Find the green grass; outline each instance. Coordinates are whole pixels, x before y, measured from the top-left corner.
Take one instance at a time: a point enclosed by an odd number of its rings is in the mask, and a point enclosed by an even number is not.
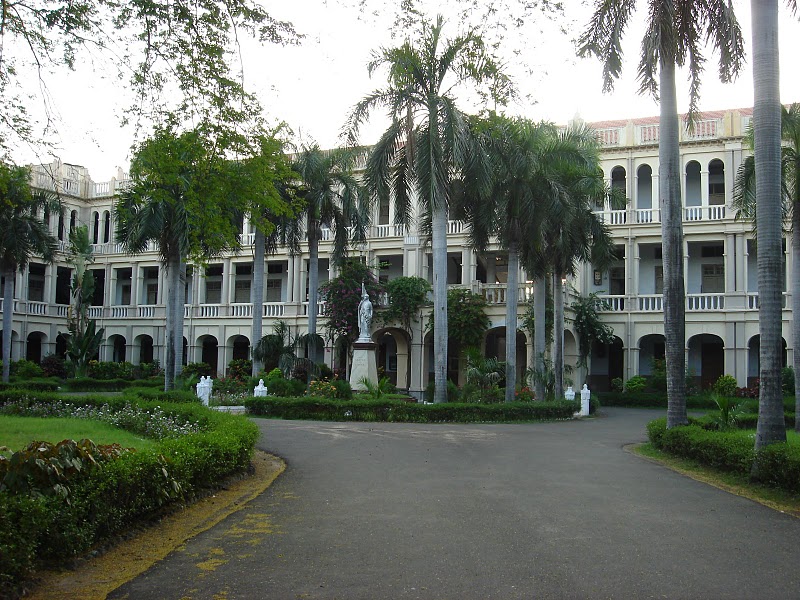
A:
[[[63,418],[43,418],[0,415],[0,446],[8,447],[12,452],[20,450],[32,441],[45,441],[53,443],[57,443],[65,439],[71,439],[78,440],[87,438],[98,444],[110,444],[117,443],[124,447],[140,449],[154,445],[153,441],[101,422],[83,419]],[[10,452],[2,452],[7,456]]]
[[[750,482],[746,475],[735,473],[719,471],[693,460],[674,456],[661,451],[650,443],[643,443],[630,448],[634,453],[663,465],[672,470],[730,493],[741,496],[800,518],[800,496],[775,488]],[[787,431],[787,441],[791,444],[800,444],[800,437],[794,432]]]

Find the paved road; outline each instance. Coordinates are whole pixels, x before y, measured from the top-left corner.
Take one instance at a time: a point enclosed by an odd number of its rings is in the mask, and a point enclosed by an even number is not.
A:
[[[796,598],[800,593],[798,568],[800,520],[694,481],[624,451],[625,444],[644,440],[644,426],[656,413],[629,409],[606,409],[607,417],[585,421],[522,425],[438,425],[327,423],[259,420],[263,433],[259,448],[283,456],[289,467],[268,492],[110,596],[135,599],[286,599],[681,598]]]

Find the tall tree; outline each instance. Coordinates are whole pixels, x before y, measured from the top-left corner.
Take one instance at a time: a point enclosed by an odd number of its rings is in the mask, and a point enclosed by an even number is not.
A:
[[[675,77],[676,68],[687,66],[689,70],[690,90],[689,125],[696,113],[701,79],[705,64],[704,45],[709,42],[719,53],[719,76],[724,83],[732,80],[740,71],[744,53],[741,31],[730,0],[665,0],[647,3],[649,13],[638,69],[641,93],[649,93],[660,101],[659,154],[659,203],[661,211],[664,287],[664,317],[668,404],[668,428],[688,423],[686,407],[685,360],[685,295],[683,263],[682,203],[680,193],[679,121],[676,96]],[[579,56],[594,55],[603,62],[604,91],[610,91],[622,68],[622,37],[636,6],[634,0],[597,0],[591,21],[579,41]]]
[[[781,201],[781,110],[779,85],[778,0],[751,0],[753,44],[754,111],[753,119],[755,164],[757,229],[760,350],[760,371],[759,414],[755,443],[756,451],[770,444],[786,440],[780,377],[782,308],[781,303],[782,260]],[[754,461],[752,476],[758,477],[758,461]]]
[[[140,124],[147,121],[162,123],[168,113],[185,124],[205,121],[215,124],[215,133],[244,130],[260,112],[256,99],[245,91],[236,49],[243,34],[270,43],[297,43],[300,38],[291,24],[274,19],[259,3],[251,0],[133,0],[126,2],[79,0],[32,0],[28,2],[4,2],[0,17],[0,100],[4,109],[0,114],[0,154],[21,142],[41,143],[55,124],[47,84],[49,73],[60,68],[73,69],[83,53],[117,71],[127,79],[135,98],[126,112],[126,118]],[[37,77],[41,93],[38,99],[47,115],[43,132],[29,112],[32,103],[24,83],[32,76]]]
[[[382,67],[388,70],[387,86],[368,95],[353,108],[346,127],[351,143],[355,143],[360,127],[374,109],[385,108],[392,122],[368,156],[364,178],[371,201],[387,202],[392,195],[395,203],[395,223],[409,226],[415,217],[413,201],[419,202],[423,229],[431,232],[433,261],[434,329],[434,355],[435,403],[446,402],[447,338],[447,221],[454,180],[460,178],[463,170],[484,156],[469,128],[466,116],[458,109],[453,95],[456,87],[465,86],[485,92],[497,103],[503,104],[513,91],[509,80],[477,32],[473,31],[449,40],[442,37],[443,20],[440,15],[434,24],[423,21],[421,34],[414,43],[409,39],[397,48],[382,48],[375,52],[369,66],[370,75]],[[482,186],[490,185],[489,172],[486,168]]]
[[[322,227],[330,228],[333,245],[331,259],[339,264],[346,255],[352,241],[362,241],[366,239],[367,214],[361,185],[354,173],[357,161],[364,151],[354,147],[324,150],[315,145],[303,149],[292,162],[292,169],[298,176],[296,187],[289,186],[288,190],[301,201],[301,217],[292,223],[287,233],[290,251],[297,254],[300,249],[300,240],[305,236],[308,242],[309,259],[308,282],[308,346],[309,357],[315,365],[320,359],[316,353],[318,343],[317,318],[319,299],[319,245],[323,235]]]
[[[46,213],[60,213],[61,209],[58,199],[54,196],[45,192],[32,192],[30,185],[30,169],[0,162],[0,269],[5,279],[3,299],[2,364],[2,380],[8,383],[10,372],[12,333],[12,318],[14,310],[14,290],[16,274],[20,270],[25,268],[33,256],[37,256],[49,263],[53,262],[58,242],[50,233],[41,216]]]
[[[781,149],[782,214],[792,233],[792,313],[800,316],[800,104],[796,103],[781,109],[781,137],[784,143]],[[737,218],[752,219],[756,230],[756,214],[755,157],[752,155],[747,157],[740,167],[737,176],[734,205],[737,210]],[[793,362],[795,382],[796,411],[800,413],[800,352],[795,352]],[[794,319],[792,323],[792,340],[800,340],[800,319]],[[748,134],[748,140],[752,149],[753,133],[752,127]],[[795,428],[800,433],[800,419]]]

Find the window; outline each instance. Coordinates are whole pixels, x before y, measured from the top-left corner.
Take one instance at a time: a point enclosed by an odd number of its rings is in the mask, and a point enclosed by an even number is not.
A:
[[[658,265],[654,269],[654,279],[655,277],[654,286],[655,294],[663,294],[663,283],[664,285],[663,276],[663,266]]]
[[[211,304],[220,304],[221,302],[222,281],[213,281],[206,280],[206,303]]]
[[[157,304],[158,288],[158,283],[151,283],[146,285],[146,305],[153,305]]]
[[[28,296],[29,300],[38,302],[42,302],[44,298],[44,281],[40,279],[36,278],[37,279],[31,278],[29,281],[29,287]]]
[[[609,293],[612,295],[625,295],[625,271],[624,267],[612,267],[609,272],[610,278]]]
[[[701,258],[723,257],[724,249],[722,245],[716,245],[712,246],[701,246]]]
[[[702,285],[701,289],[702,293],[724,293],[724,265],[720,264],[704,264],[702,267]]]
[[[236,281],[235,285],[234,298],[235,303],[250,303],[250,292],[251,286],[249,280],[245,280],[243,281]]]
[[[120,305],[131,305],[131,284],[123,284],[121,287],[120,301]]]
[[[282,288],[280,279],[268,279],[266,282],[266,302],[281,302],[281,288]]]

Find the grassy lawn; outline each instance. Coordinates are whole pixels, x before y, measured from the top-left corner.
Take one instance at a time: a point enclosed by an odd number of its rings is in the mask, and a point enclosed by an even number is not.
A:
[[[78,440],[87,438],[98,444],[110,444],[117,443],[124,447],[130,447],[139,449],[151,446],[154,442],[126,431],[101,422],[83,419],[23,417],[0,415],[0,446],[8,447],[12,451],[20,450],[33,440],[57,443],[65,439],[71,439]],[[11,452],[2,452],[7,456]]]
[[[745,475],[719,471],[711,468],[689,459],[674,457],[659,450],[649,443],[644,443],[631,448],[634,453],[659,463],[675,471],[728,492],[741,496],[794,516],[800,518],[800,497],[781,490],[766,486],[751,483]],[[793,431],[787,431],[787,439],[790,444],[800,444],[800,437]],[[746,435],[753,432],[741,432]]]

